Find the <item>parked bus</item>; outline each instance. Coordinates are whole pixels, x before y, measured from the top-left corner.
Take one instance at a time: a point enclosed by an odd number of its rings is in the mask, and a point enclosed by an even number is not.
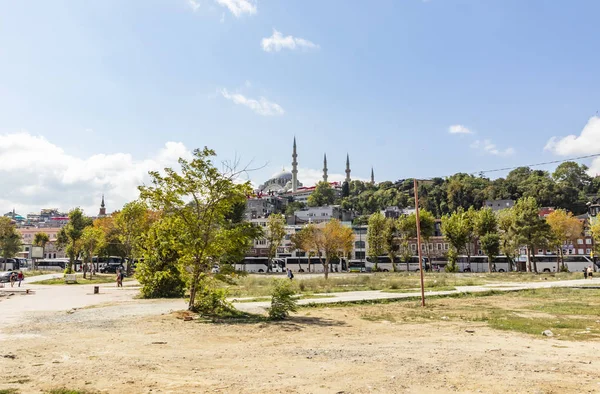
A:
[[[364,261],[358,260],[351,260],[349,261],[348,262],[348,272],[366,272],[366,266]]]
[[[319,257],[310,257],[310,261],[308,257],[286,257],[285,262],[284,269],[289,269],[293,272],[303,272],[324,273],[323,265]],[[339,272],[348,270],[346,259],[342,258],[334,258],[329,263],[329,272]]]
[[[36,261],[37,269],[42,270],[58,270],[56,271],[64,270],[68,264],[69,260],[68,258],[57,258],[55,259],[40,259]]]
[[[15,271],[21,269],[20,260],[18,259],[9,258],[9,259],[0,258],[0,271]]]
[[[564,260],[565,266],[569,272],[582,272],[585,267],[592,266],[595,271],[600,268],[597,264],[595,268],[592,260],[589,256],[581,255],[564,255]],[[556,272],[560,271],[560,257],[557,255],[536,255],[532,257],[532,270],[533,268],[533,259],[535,259],[538,272]],[[523,255],[519,257],[519,261],[524,268],[526,268],[527,262],[527,256]]]
[[[235,271],[243,271],[251,273],[264,273],[268,271],[268,257],[246,257],[240,262],[235,264]],[[271,272],[285,272],[285,261],[281,259],[275,259],[271,260]]]
[[[396,256],[395,260],[396,266],[397,271],[419,271],[420,268],[418,256],[413,256],[409,259],[408,263],[401,260],[400,256]],[[393,271],[393,267],[389,256],[378,256],[377,261],[377,270],[384,272],[389,272]],[[371,257],[367,257],[366,262],[366,271],[375,271],[375,263]],[[427,257],[423,257],[423,268],[428,270],[429,264],[429,260]]]
[[[467,255],[461,255],[457,257],[457,262],[460,272],[489,272],[488,257],[478,255],[474,256],[470,256],[470,260]],[[496,256],[492,263],[492,272],[509,272],[511,264],[506,256]]]

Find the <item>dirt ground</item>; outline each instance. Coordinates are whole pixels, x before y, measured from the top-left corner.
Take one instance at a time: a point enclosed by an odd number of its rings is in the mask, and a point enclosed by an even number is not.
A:
[[[599,342],[572,342],[489,329],[485,323],[438,321],[419,323],[364,318],[370,316],[394,316],[399,304],[304,309],[289,321],[280,323],[215,324],[182,320],[176,312],[148,316],[141,313],[149,304],[145,301],[131,301],[115,305],[85,308],[67,312],[41,312],[30,316],[23,324],[4,330],[10,339],[0,341],[0,389],[16,388],[21,393],[37,393],[56,388],[63,388],[111,393],[444,393],[571,393],[600,392]]]

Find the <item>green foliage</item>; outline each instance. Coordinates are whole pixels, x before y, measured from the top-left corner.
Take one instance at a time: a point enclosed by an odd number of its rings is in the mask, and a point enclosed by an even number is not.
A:
[[[150,172],[152,186],[139,186],[141,198],[149,204],[152,209],[163,212],[165,216],[174,221],[173,236],[166,240],[172,244],[172,248],[178,252],[180,271],[185,278],[190,290],[190,300],[188,308],[193,310],[197,292],[207,291],[200,287],[200,281],[211,269],[213,264],[223,261],[228,261],[244,253],[249,246],[256,229],[248,223],[240,222],[233,217],[238,205],[244,203],[251,190],[249,182],[237,183],[238,172],[230,167],[226,172],[219,171],[213,164],[211,158],[217,154],[208,148],[194,150],[192,160],[178,159],[181,169],[177,171],[171,168],[166,168],[163,175],[157,171]]]
[[[285,214],[287,216],[292,216],[294,215],[296,211],[303,209],[307,205],[302,202],[296,201],[292,201],[294,202],[289,202],[286,207]]]
[[[38,246],[44,248],[49,241],[50,239],[47,233],[43,232],[39,232],[34,235],[33,245]]]
[[[0,251],[1,255],[5,260],[14,257],[21,249],[21,235],[8,217],[0,217]]]
[[[552,236],[550,227],[546,221],[539,216],[539,207],[537,201],[532,197],[526,197],[517,201],[514,207],[515,221],[515,231],[519,244],[527,246],[528,252],[535,251],[536,247],[541,248],[546,248],[551,242]],[[534,260],[533,271],[537,272],[537,267]],[[528,271],[532,270],[531,266],[528,266]]]
[[[460,253],[465,247],[469,239],[470,230],[472,227],[469,217],[462,207],[460,207],[450,215],[446,215],[442,217],[442,221],[441,228],[445,238],[450,243],[457,253]]]
[[[123,209],[115,215],[114,220],[115,227],[117,231],[118,238],[124,250],[126,258],[131,262],[141,254],[141,246],[142,236],[149,228],[153,219],[147,205],[141,201],[133,201],[124,205]],[[130,265],[127,266],[129,273],[130,271]]]
[[[191,310],[204,316],[215,317],[228,317],[236,314],[236,310],[227,300],[228,293],[226,288],[220,287],[215,279],[204,274],[199,281],[199,288],[195,295],[193,306]]]
[[[392,268],[393,272],[396,272],[396,257],[398,249],[398,245],[396,241],[397,237],[397,221],[392,218],[386,218],[384,233],[383,235],[384,239],[384,248],[387,255],[392,263]]]
[[[269,310],[269,318],[272,320],[283,320],[287,318],[290,312],[295,312],[297,309],[297,301],[294,299],[295,291],[290,280],[280,279],[273,283],[271,298],[271,306]]]
[[[266,239],[268,247],[268,252],[269,264],[268,271],[272,270],[271,269],[271,260],[276,257],[277,250],[279,246],[284,238],[286,234],[285,226],[286,224],[284,215],[278,214],[271,214],[267,220],[266,235]]]
[[[445,271],[450,273],[453,272],[458,272],[459,270],[457,263],[458,252],[454,249],[456,248],[452,248],[447,252],[448,263],[445,267]]]
[[[135,275],[141,285],[141,293],[144,298],[174,298],[183,296],[185,289],[185,283],[180,272],[179,260],[180,256],[176,243],[173,238],[177,236],[176,225],[176,221],[169,218],[164,218],[154,223],[143,237],[141,244],[142,254],[144,259],[137,264]]]
[[[314,191],[308,198],[307,204],[311,207],[323,206],[328,205],[332,205],[335,200],[335,191],[333,190],[328,182],[324,182],[322,181],[317,184]]]
[[[374,267],[376,271],[378,267],[377,261],[378,261],[377,257],[383,255],[385,252],[385,241],[386,219],[380,212],[378,212],[371,215],[368,222],[367,241],[368,239],[368,253],[375,265]]]
[[[66,253],[69,258],[69,263],[65,269],[65,273],[68,274],[72,273],[72,267],[76,259],[79,258],[83,250],[80,240],[83,234],[85,228],[92,225],[92,219],[85,216],[80,208],[75,208],[69,212],[69,222],[59,231],[57,238],[57,243],[59,247],[66,248]]]

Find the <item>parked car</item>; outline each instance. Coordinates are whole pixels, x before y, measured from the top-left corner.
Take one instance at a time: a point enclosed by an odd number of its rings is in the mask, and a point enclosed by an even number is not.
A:
[[[11,281],[11,277],[14,276],[16,281],[18,274],[16,271],[6,271],[4,272],[0,272],[0,283],[7,283]]]
[[[118,269],[119,270],[123,270],[123,272],[125,268],[122,264],[114,263],[109,263],[99,268],[100,273],[116,273]]]

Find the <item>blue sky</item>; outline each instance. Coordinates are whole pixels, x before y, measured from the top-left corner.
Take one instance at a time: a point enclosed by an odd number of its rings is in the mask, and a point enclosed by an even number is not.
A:
[[[3,2],[0,17],[0,142],[20,152],[21,160],[56,170],[43,176],[31,174],[31,166],[10,166],[14,192],[0,194],[0,210],[15,205],[26,211],[52,203],[68,210],[70,204],[95,207],[98,194],[105,192],[115,207],[134,195],[133,183],[153,164],[173,163],[173,154],[207,145],[225,159],[236,155],[263,168],[250,175],[257,185],[284,166],[289,168],[292,137],[297,136],[299,161],[310,183],[322,165],[322,153],[327,152],[330,173],[343,173],[346,152],[350,154],[354,176],[367,178],[373,165],[377,180],[438,176],[545,161],[591,151],[600,153],[600,124],[589,125],[600,106],[598,80],[599,1],[559,1],[401,0],[391,1],[143,0],[33,1]],[[587,123],[590,130],[574,147],[561,148],[565,135],[579,136]],[[55,199],[53,183],[57,183],[70,195]],[[16,158],[10,156],[0,147],[0,164]],[[114,181],[101,170],[127,178]],[[551,136],[559,143],[547,147]],[[55,148],[55,154],[39,158]],[[284,46],[275,51],[276,41]]]

